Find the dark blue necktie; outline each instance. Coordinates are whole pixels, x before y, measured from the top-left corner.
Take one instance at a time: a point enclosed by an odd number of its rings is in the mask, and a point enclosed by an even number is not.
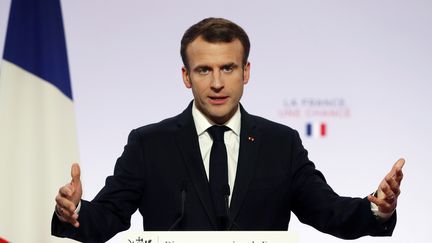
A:
[[[227,156],[227,152],[226,147],[224,141],[224,132],[230,129],[225,126],[218,126],[214,125],[207,130],[213,140],[213,144],[211,149],[210,158],[210,169],[209,176],[210,190],[212,195],[214,207],[218,223],[218,229],[221,230],[226,229],[227,224],[228,220],[227,215],[227,206],[225,203],[225,198],[230,194],[227,192],[228,184],[228,173]]]

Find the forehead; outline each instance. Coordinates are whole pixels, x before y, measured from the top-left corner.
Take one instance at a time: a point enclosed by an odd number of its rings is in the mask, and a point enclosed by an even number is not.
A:
[[[188,58],[189,66],[192,68],[198,65],[207,65],[232,63],[236,63],[240,64],[242,62],[243,54],[243,47],[239,39],[235,39],[230,42],[216,42],[214,43],[205,41],[202,37],[199,37],[196,39],[187,46],[186,53]]]

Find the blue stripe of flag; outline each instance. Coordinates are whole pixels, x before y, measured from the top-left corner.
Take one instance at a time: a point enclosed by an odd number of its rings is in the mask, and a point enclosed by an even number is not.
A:
[[[51,83],[72,100],[72,95],[66,49],[66,45],[61,11],[60,0],[12,0],[4,50],[4,59]]]
[[[307,123],[306,126],[306,132],[307,136],[312,136],[312,123]]]

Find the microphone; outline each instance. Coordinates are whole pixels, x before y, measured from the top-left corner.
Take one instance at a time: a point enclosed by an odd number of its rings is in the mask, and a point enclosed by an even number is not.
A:
[[[181,188],[181,213],[179,217],[177,219],[171,226],[168,230],[169,231],[171,231],[178,227],[178,226],[183,219],[184,215],[185,204],[187,191],[188,184],[187,181],[182,181],[180,188]]]
[[[230,231],[234,225],[235,229],[233,230],[240,230],[240,228],[236,222],[232,219],[229,208],[229,201],[230,191],[230,187],[227,183],[222,189],[222,192],[224,196],[225,202],[226,214],[228,218],[229,224],[226,230]]]

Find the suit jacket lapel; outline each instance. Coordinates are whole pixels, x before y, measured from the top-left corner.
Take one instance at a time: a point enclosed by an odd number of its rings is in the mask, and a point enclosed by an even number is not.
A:
[[[249,114],[241,107],[242,116],[241,121],[240,144],[239,155],[236,176],[235,183],[230,206],[231,217],[235,220],[236,217],[244,201],[250,183],[254,175],[255,170],[257,162],[257,158],[260,141],[260,134],[253,121]]]
[[[183,161],[188,171],[190,178],[195,189],[208,216],[210,221],[216,230],[216,217],[213,210],[211,197],[209,189],[208,182],[200,151],[197,133],[192,116],[192,101],[187,109],[178,117],[178,129],[176,133],[176,140],[183,157]]]

